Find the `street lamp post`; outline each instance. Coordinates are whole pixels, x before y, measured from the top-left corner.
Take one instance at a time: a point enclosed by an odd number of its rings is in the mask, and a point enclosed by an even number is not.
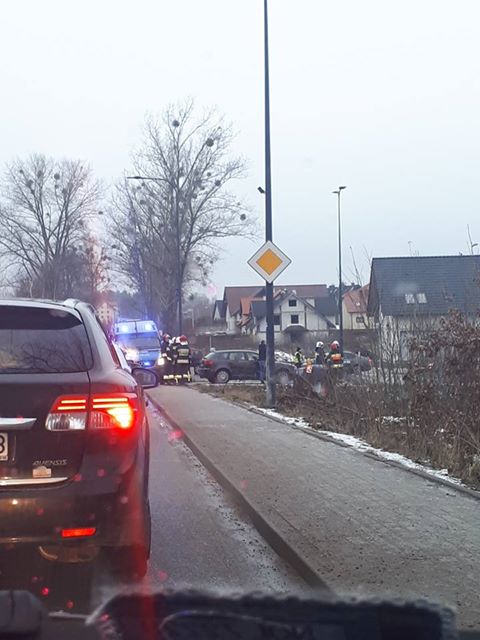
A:
[[[344,338],[343,331],[343,298],[342,271],[342,253],[341,230],[341,194],[342,190],[346,189],[346,186],[339,186],[337,190],[332,192],[337,195],[338,230],[338,260],[339,276],[338,299],[339,327],[339,339],[340,351],[343,355]]]
[[[271,154],[270,131],[270,105],[269,72],[268,19],[268,0],[264,0],[264,72],[265,94],[265,208],[265,238],[267,242],[273,240],[272,225],[272,199],[271,176]],[[273,283],[266,282],[266,320],[267,324],[266,333],[266,405],[271,408],[275,407],[275,358],[274,335],[273,290]]]
[[[175,207],[176,229],[176,273],[177,277],[176,286],[177,301],[178,323],[178,336],[181,336],[183,332],[183,316],[182,293],[181,255],[180,222],[179,217],[180,213],[179,204],[179,185],[177,185],[177,189],[175,195]]]
[[[195,327],[195,314],[193,306],[191,309],[187,309],[184,313],[185,316],[189,315],[191,319],[192,325],[192,331],[194,331]]]

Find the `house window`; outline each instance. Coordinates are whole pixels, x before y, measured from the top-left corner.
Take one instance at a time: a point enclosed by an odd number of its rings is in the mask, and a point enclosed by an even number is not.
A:
[[[297,305],[297,300],[295,299],[289,299],[288,302],[289,307],[296,307]]]
[[[280,314],[274,314],[274,326],[280,326]]]
[[[359,324],[364,322],[364,320],[363,316],[359,315],[357,315],[356,318],[356,323],[360,323]]]
[[[415,304],[416,302],[420,304],[426,304],[427,302],[427,298],[425,292],[421,292],[416,294],[410,293],[406,293],[405,296],[405,300],[407,304]]]
[[[292,314],[290,317],[290,321],[292,325],[295,324],[299,324],[299,315],[297,314]]]

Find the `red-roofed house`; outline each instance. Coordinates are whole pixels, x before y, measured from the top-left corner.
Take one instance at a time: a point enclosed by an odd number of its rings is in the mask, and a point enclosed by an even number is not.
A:
[[[275,332],[312,331],[326,331],[335,325],[336,306],[334,300],[330,296],[326,285],[322,284],[312,285],[283,285],[274,287],[275,307]],[[226,333],[253,333],[261,335],[265,332],[265,286],[245,287],[237,287],[225,287],[223,300],[215,302],[214,313],[214,319],[218,321],[224,319]]]
[[[343,297],[343,321],[344,329],[349,330],[357,330],[370,328],[370,320],[367,314],[368,299],[369,291],[369,284],[362,287],[348,291]]]

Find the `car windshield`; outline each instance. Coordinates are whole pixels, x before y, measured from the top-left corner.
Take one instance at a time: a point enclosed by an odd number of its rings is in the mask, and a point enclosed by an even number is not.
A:
[[[88,615],[117,593],[133,590],[282,594],[286,610],[296,610],[287,596],[423,600],[453,609],[461,628],[480,632],[480,226],[480,1],[290,0],[26,0],[1,3],[0,56],[0,591],[22,589],[34,594],[48,611]],[[168,628],[152,625],[148,630],[169,636]]]
[[[57,309],[33,309],[26,306],[0,307],[0,373],[51,373],[58,372],[67,373],[85,371],[92,367],[92,355],[85,329],[80,320],[70,313]]]
[[[153,349],[160,348],[160,340],[158,336],[145,334],[126,334],[119,337],[119,343],[129,348],[146,349]]]

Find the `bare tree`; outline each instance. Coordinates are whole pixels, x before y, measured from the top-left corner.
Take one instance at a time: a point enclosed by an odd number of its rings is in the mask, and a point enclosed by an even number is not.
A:
[[[1,187],[0,220],[2,231],[0,238],[0,255],[16,272],[23,289],[27,289],[27,294],[54,298],[64,295],[66,284],[75,272],[75,268],[81,260],[79,256],[85,243],[90,222],[97,211],[101,190],[98,182],[93,179],[90,169],[80,161],[63,160],[59,161],[40,155],[34,155],[26,160],[16,160],[7,166]]]
[[[163,321],[172,326],[176,317],[181,327],[183,294],[194,280],[205,280],[218,255],[219,240],[233,236],[251,235],[255,229],[245,207],[230,189],[233,182],[245,175],[245,161],[241,158],[231,156],[232,130],[213,111],[196,118],[192,101],[181,107],[167,109],[160,121],[147,119],[142,145],[134,157],[135,182],[126,180],[118,185],[112,212],[112,229],[117,247],[117,265],[129,278],[131,284],[144,293],[147,306],[156,304]]]

